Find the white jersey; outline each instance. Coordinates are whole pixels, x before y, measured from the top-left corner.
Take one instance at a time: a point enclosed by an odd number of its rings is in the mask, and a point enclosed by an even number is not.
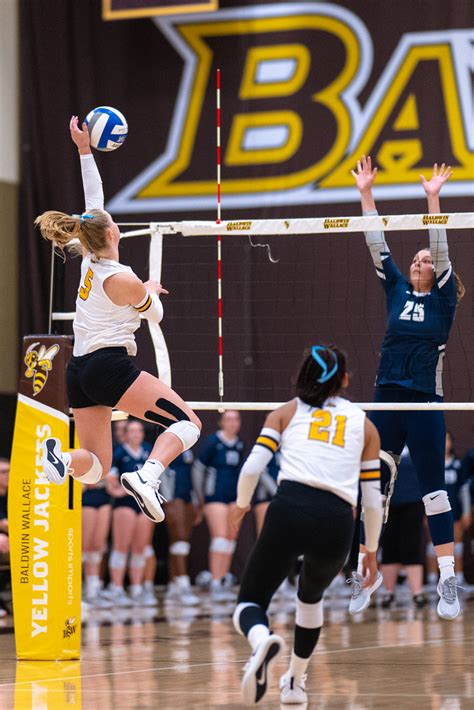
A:
[[[113,260],[105,259],[96,259],[90,253],[82,259],[80,284],[76,301],[76,312],[73,324],[75,338],[73,354],[78,357],[95,351],[101,348],[122,346],[126,347],[128,354],[134,356],[137,350],[134,333],[140,326],[140,319],[139,312],[130,305],[121,306],[114,304],[105,292],[103,285],[105,280],[114,274],[123,272],[133,273],[131,268]]]
[[[282,434],[280,448],[281,455],[278,482],[289,480],[330,491],[353,505],[357,505],[361,462],[365,439],[365,413],[354,404],[341,397],[335,397],[327,400],[322,408],[313,407],[298,399],[295,413]]]

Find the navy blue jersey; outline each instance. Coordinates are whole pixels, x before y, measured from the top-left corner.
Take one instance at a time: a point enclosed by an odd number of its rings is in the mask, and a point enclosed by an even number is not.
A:
[[[252,502],[254,505],[263,502],[270,502],[273,498],[278,488],[277,480],[280,469],[280,451],[277,451],[272,458],[267,466],[264,470],[261,475],[253,496]]]
[[[442,396],[442,364],[449,332],[453,322],[456,306],[456,286],[452,268],[437,277],[431,292],[423,294],[416,292],[399,270],[390,253],[381,253],[382,268],[376,268],[386,293],[388,320],[386,333],[382,345],[376,385],[394,384],[407,388]]]
[[[474,447],[467,452],[467,453],[462,462],[462,480],[470,483],[471,497],[474,501]]]
[[[462,512],[462,503],[460,493],[464,482],[461,469],[462,468],[461,461],[454,457],[453,457],[445,461],[445,480],[446,488],[450,502],[452,507],[455,520],[460,519]]]
[[[133,452],[127,444],[119,445],[114,448],[111,472],[120,475],[124,473],[133,471],[137,468],[141,468],[149,457],[152,449],[151,445],[145,442],[143,442],[138,452]]]
[[[239,473],[244,459],[244,442],[238,437],[231,443],[224,440],[219,431],[206,438],[199,453],[199,461],[206,470],[204,492],[208,501],[217,494],[219,498],[232,499],[236,494],[236,490]]]

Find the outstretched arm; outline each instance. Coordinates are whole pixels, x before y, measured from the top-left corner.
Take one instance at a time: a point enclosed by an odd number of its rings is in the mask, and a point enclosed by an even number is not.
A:
[[[104,197],[101,177],[91,151],[89,133],[85,123],[82,124],[82,131],[79,127],[77,116],[72,116],[69,126],[72,140],[77,146],[80,157],[82,178],[85,197],[85,211],[93,209],[104,210]]]
[[[433,265],[438,283],[440,289],[447,282],[452,272],[452,268],[449,256],[447,234],[446,229],[442,228],[430,228],[429,232],[430,250],[433,261]],[[440,214],[440,201],[439,197],[442,187],[452,175],[452,171],[450,166],[446,167],[444,162],[438,170],[438,164],[434,164],[432,176],[428,182],[423,175],[419,175],[427,198],[428,210],[430,214]]]
[[[372,169],[371,157],[362,156],[362,160],[357,161],[357,171],[351,171],[360,194],[362,210],[363,214],[368,216],[377,215],[376,207],[372,192],[372,187],[377,174],[377,168]],[[387,276],[383,263],[390,255],[390,250],[385,240],[384,234],[382,230],[365,232],[366,243],[370,251],[379,278],[386,282]],[[396,279],[400,274],[393,263],[394,271],[393,275]],[[392,276],[391,270],[389,276]]]

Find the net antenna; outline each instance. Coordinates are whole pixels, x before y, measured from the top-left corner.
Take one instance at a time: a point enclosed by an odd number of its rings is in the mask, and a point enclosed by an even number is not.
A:
[[[222,297],[222,244],[220,230],[217,235],[217,297],[218,327],[218,391],[219,401],[223,403],[224,391],[223,352],[223,320]],[[216,151],[217,169],[216,173],[217,179],[217,209],[216,224],[221,225],[221,107],[220,102],[221,76],[220,67],[216,72]]]

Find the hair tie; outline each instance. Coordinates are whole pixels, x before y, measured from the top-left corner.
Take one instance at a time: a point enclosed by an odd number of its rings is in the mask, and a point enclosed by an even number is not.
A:
[[[72,217],[81,219],[80,220],[81,225],[85,220],[90,219],[94,219],[94,215],[85,213],[82,214],[72,214]]]
[[[338,369],[338,360],[336,354],[331,350],[323,346],[313,346],[311,350],[311,355],[314,360],[319,364],[322,369],[322,374],[317,380],[317,382],[322,384],[326,382],[331,379]],[[321,351],[326,351],[330,353],[333,358],[334,364],[330,371],[328,373],[328,365],[320,356],[318,353]]]

